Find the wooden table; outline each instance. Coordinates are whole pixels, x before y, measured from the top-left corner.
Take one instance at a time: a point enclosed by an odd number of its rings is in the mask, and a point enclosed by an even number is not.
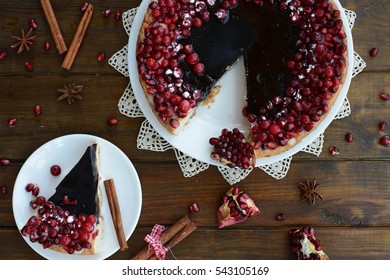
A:
[[[390,35],[389,3],[385,1],[361,0],[341,1],[345,7],[358,13],[353,33],[355,49],[367,63],[366,69],[352,81],[348,96],[353,113],[345,119],[333,121],[325,133],[324,151],[318,158],[301,152],[294,156],[289,173],[283,180],[276,180],[257,169],[237,185],[251,195],[263,213],[246,222],[221,230],[217,229],[216,213],[222,194],[230,187],[216,168],[212,167],[191,178],[184,178],[172,150],[162,153],[137,149],[136,140],[143,118],[132,119],[120,114],[117,103],[129,81],[105,62],[97,62],[97,54],[102,50],[109,58],[127,43],[127,37],[120,21],[115,21],[113,17],[104,18],[101,12],[106,9],[125,11],[140,4],[138,0],[122,1],[94,1],[95,13],[71,71],[61,69],[63,57],[57,53],[39,1],[3,0],[0,6],[0,50],[7,50],[8,56],[0,62],[0,158],[10,159],[11,165],[0,166],[0,185],[6,185],[8,192],[0,197],[0,259],[43,259],[24,242],[15,224],[12,209],[12,195],[15,179],[24,162],[34,150],[51,139],[71,133],[88,133],[107,139],[122,149],[134,164],[142,184],[143,198],[142,212],[136,230],[128,241],[129,250],[113,254],[109,259],[129,259],[145,246],[144,238],[155,223],[170,225],[187,213],[187,206],[196,201],[201,210],[189,217],[199,226],[197,230],[172,250],[177,259],[294,259],[287,236],[287,229],[308,225],[316,228],[317,235],[331,259],[390,259],[390,149],[378,144],[379,136],[390,131],[378,132],[379,121],[390,121],[390,103],[380,100],[378,96],[381,91],[390,91],[389,67]],[[53,1],[52,3],[63,33],[65,41],[69,45],[81,17],[81,1]],[[20,34],[22,27],[27,31],[29,18],[35,19],[38,25],[35,42],[30,51],[18,55],[9,46],[15,42],[10,36]],[[56,89],[73,82],[84,85],[83,99],[71,105],[56,100],[59,95]],[[313,206],[302,200],[298,183],[315,178],[320,185],[319,190],[324,198]],[[330,145],[339,147],[340,155],[330,156],[326,150]],[[381,49],[377,58],[371,58],[367,53],[373,46]],[[355,136],[353,143],[347,143],[343,137],[349,131]],[[24,65],[27,60],[35,66],[33,72],[27,72]],[[119,119],[116,126],[107,126],[107,120],[112,117]],[[9,128],[6,121],[11,118],[18,119],[15,127]],[[286,215],[285,221],[276,221],[275,216],[279,211]],[[39,117],[34,116],[35,105],[41,105],[42,113]],[[53,48],[47,52],[43,46],[48,40]]]

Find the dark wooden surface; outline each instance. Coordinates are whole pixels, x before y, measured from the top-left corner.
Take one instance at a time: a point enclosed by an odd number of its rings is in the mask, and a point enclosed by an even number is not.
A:
[[[0,49],[8,52],[6,59],[0,61],[0,158],[9,158],[12,165],[0,166],[0,185],[7,185],[8,193],[0,196],[0,259],[43,259],[26,244],[20,235],[14,221],[12,209],[12,195],[14,182],[21,167],[30,154],[41,145],[53,138],[72,133],[89,133],[107,139],[122,149],[135,165],[142,185],[143,197],[142,213],[135,232],[128,241],[129,250],[115,253],[109,259],[129,259],[145,246],[143,239],[155,223],[170,225],[186,213],[189,203],[197,202],[202,211],[190,216],[199,228],[172,250],[177,259],[295,259],[288,246],[287,229],[306,225],[315,227],[325,250],[332,259],[390,259],[390,149],[378,145],[379,136],[390,131],[390,127],[380,133],[377,126],[380,121],[390,121],[390,101],[386,103],[378,98],[379,91],[390,91],[390,45],[388,41],[390,37],[390,2],[367,0],[340,1],[344,7],[356,11],[357,18],[353,33],[355,49],[367,63],[366,70],[353,79],[348,96],[352,109],[352,115],[345,119],[334,121],[325,132],[324,151],[318,158],[301,152],[294,157],[288,174],[282,181],[273,179],[258,169],[237,185],[252,196],[263,213],[251,220],[222,230],[217,229],[216,211],[222,194],[230,187],[214,166],[191,178],[184,178],[172,151],[161,153],[137,150],[136,139],[142,119],[131,119],[120,114],[116,105],[129,81],[105,62],[97,62],[96,56],[102,50],[110,57],[127,43],[127,36],[120,22],[102,16],[101,11],[107,8],[124,11],[136,6],[140,1],[94,1],[95,13],[71,71],[61,69],[62,56],[57,53],[45,19],[38,1],[4,0],[0,6]],[[53,1],[52,3],[68,47],[81,17],[80,1]],[[19,34],[22,26],[26,31],[30,17],[37,21],[36,39],[31,51],[18,55],[10,46],[14,41],[9,36]],[[72,105],[56,101],[58,94],[55,90],[73,81],[84,85],[83,100]],[[301,194],[297,183],[314,178],[321,184],[319,190],[325,199],[312,206],[305,201],[300,201]],[[331,144],[340,148],[340,156],[330,156],[326,150]],[[380,48],[379,57],[370,58],[368,52],[372,47]],[[41,106],[43,114],[36,118],[32,112],[36,104]],[[25,61],[31,61],[35,68],[33,72],[27,72],[24,67]],[[109,117],[118,118],[118,124],[110,128],[106,123]],[[343,136],[348,132],[353,133],[354,143],[346,143]],[[17,124],[13,129],[7,126],[8,118],[17,118]],[[282,211],[287,219],[281,222],[275,221],[275,215]],[[42,47],[47,40],[53,45],[49,53]]]

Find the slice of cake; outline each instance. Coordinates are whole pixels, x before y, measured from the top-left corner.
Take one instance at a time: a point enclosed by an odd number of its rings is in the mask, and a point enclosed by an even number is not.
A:
[[[43,248],[51,249],[59,252],[72,254],[87,255],[97,254],[101,251],[103,234],[103,218],[100,212],[100,204],[99,175],[98,169],[99,161],[99,150],[97,144],[91,144],[86,150],[80,159],[71,170],[58,185],[55,189],[55,193],[47,200],[42,196],[38,196],[30,204],[33,209],[38,208],[37,214],[31,217],[21,231],[23,236],[29,236],[30,241],[42,244]],[[32,193],[38,195],[31,189]],[[32,188],[26,188],[28,191]]]

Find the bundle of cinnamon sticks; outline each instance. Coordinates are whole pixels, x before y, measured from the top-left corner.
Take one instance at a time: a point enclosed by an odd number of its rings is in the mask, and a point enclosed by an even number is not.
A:
[[[161,235],[161,244],[169,250],[171,249],[179,243],[190,234],[197,228],[195,224],[190,220],[188,216],[185,216],[179,220],[171,226],[164,230]],[[157,259],[153,249],[148,246],[144,247],[139,253],[132,258],[132,260],[153,260]]]
[[[61,66],[65,69],[70,70],[73,63],[83,40],[85,34],[88,27],[93,14],[94,8],[93,4],[88,4],[88,7],[87,7],[75,33],[69,49],[68,50],[65,43],[59,26],[51,4],[49,0],[40,0],[41,5],[46,18],[54,41],[59,54],[62,54],[67,51],[66,55]]]

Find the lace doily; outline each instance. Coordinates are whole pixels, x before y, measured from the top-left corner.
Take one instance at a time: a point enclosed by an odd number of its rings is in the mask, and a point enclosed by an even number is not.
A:
[[[209,164],[203,162],[189,156],[174,148],[162,137],[157,133],[146,119],[142,124],[137,139],[137,148],[158,152],[162,152],[173,149],[184,177],[192,177],[209,168]],[[129,83],[118,103],[118,108],[121,113],[132,118],[145,117],[139,107],[130,83]],[[282,179],[287,175],[292,160],[291,156],[275,163],[255,167],[260,169],[270,176],[276,179]],[[235,184],[246,178],[254,168],[244,170],[237,168],[233,168],[218,166],[217,168],[225,180],[231,185]],[[127,54],[128,48],[126,45],[109,59],[109,64],[124,76],[129,77]],[[323,132],[309,145],[300,151],[312,154],[318,157],[322,152],[324,140]],[[122,18],[122,22],[127,35],[130,35],[132,23],[138,8],[133,8],[123,13]],[[352,77],[362,72],[366,65],[363,59],[355,51],[354,56],[354,65]],[[334,119],[339,119],[347,117],[351,114],[351,108],[347,97]],[[353,28],[356,18],[356,13],[350,10],[344,9],[350,28]]]

